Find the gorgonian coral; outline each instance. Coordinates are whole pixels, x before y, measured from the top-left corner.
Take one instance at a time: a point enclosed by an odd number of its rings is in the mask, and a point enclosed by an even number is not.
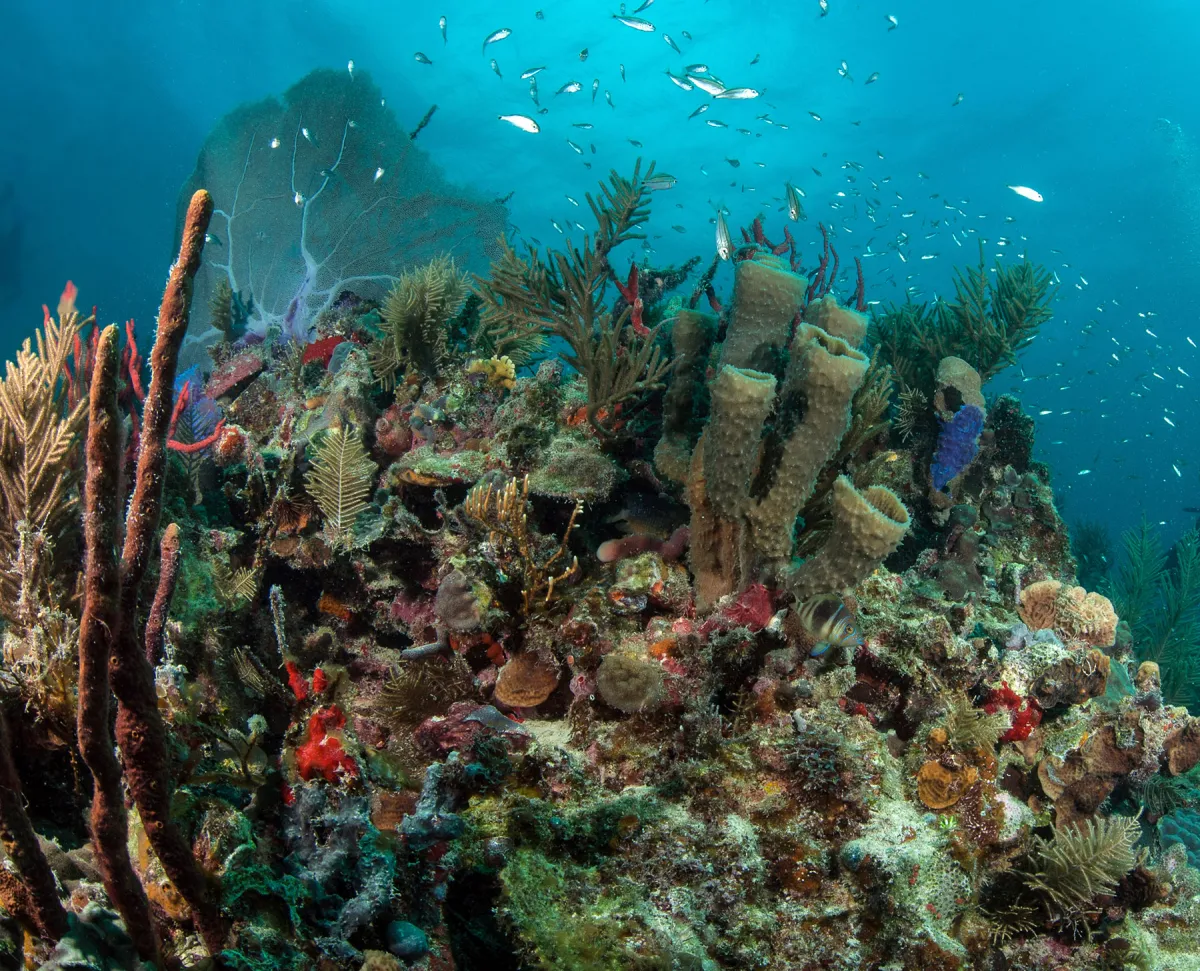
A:
[[[195,282],[205,302],[225,283],[250,332],[261,334],[274,325],[288,338],[310,340],[315,317],[348,288],[367,298],[382,298],[405,270],[449,249],[464,268],[483,268],[493,255],[488,246],[503,233],[506,212],[501,204],[471,199],[445,181],[438,169],[402,129],[367,74],[320,70],[310,73],[282,96],[240,107],[222,119],[208,137],[180,197],[183,208],[196,187],[207,187],[216,203],[205,264]],[[192,335],[220,338],[226,314],[213,319],[210,308],[197,305]]]

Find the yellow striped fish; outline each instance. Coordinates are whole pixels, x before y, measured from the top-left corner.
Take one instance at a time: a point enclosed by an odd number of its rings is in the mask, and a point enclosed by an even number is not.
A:
[[[862,643],[852,616],[838,597],[827,594],[812,597],[797,609],[797,619],[815,641],[809,655],[814,658],[824,655],[833,646],[848,648],[858,647]],[[835,608],[829,613],[828,606],[836,603]]]

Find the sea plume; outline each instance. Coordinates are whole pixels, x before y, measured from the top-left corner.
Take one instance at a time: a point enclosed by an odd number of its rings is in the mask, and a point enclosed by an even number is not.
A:
[[[205,262],[196,280],[199,295],[191,336],[218,339],[225,320],[212,320],[208,300],[227,284],[237,311],[245,316],[247,330],[260,335],[275,325],[287,339],[309,340],[315,319],[346,288],[368,298],[383,298],[405,269],[449,251],[462,267],[483,269],[494,254],[489,247],[504,231],[505,208],[498,203],[470,199],[450,183],[402,129],[367,74],[322,70],[311,72],[282,96],[237,108],[218,122],[201,149],[195,170],[180,194],[180,218],[194,189],[206,186],[216,203]]]

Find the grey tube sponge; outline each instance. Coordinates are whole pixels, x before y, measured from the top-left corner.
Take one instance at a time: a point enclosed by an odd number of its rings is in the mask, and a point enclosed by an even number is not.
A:
[[[810,324],[799,324],[791,349],[791,357],[782,392],[784,407],[790,401],[803,401],[803,417],[783,443],[768,492],[747,510],[748,540],[758,556],[770,561],[786,560],[791,554],[793,525],[825,464],[835,452],[851,424],[851,404],[870,364],[867,357],[843,341]]]
[[[856,585],[868,576],[897,548],[909,526],[910,515],[897,495],[886,487],[873,486],[860,493],[845,475],[838,477],[833,486],[833,527],[821,551],[790,572],[786,585],[800,602],[818,594],[837,592]]]

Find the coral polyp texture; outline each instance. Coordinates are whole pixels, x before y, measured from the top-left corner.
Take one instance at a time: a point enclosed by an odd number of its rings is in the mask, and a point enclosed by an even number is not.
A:
[[[322,969],[737,969],[1200,968],[1200,720],[1186,709],[1199,546],[1191,534],[1169,559],[1147,529],[1127,542],[1130,566],[1109,586],[1082,577],[1020,403],[982,389],[1049,318],[1047,274],[1031,264],[960,273],[954,302],[867,310],[864,279],[843,295],[834,241],[779,243],[756,218],[732,253],[732,290],[722,304],[712,268],[678,294],[694,267],[652,267],[634,246],[649,215],[651,165],[609,175],[588,200],[594,225],[584,245],[561,250],[499,242],[503,211],[452,193],[383,107],[368,77],[317,73],[277,100],[235,111],[207,141],[194,177],[213,192],[192,194],[148,365],[130,328],[102,328],[75,313],[73,287],[18,353],[0,387],[0,553],[5,559],[0,785],[0,964],[7,967]]]

